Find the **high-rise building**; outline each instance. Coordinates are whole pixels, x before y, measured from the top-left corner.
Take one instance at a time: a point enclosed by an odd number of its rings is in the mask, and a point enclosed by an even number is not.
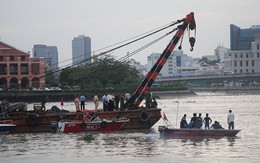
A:
[[[231,24],[230,27],[230,50],[251,50],[251,44],[255,39],[258,34],[260,34],[260,25],[252,25],[251,28],[243,29],[235,25]]]
[[[251,46],[252,45],[250,50],[231,50],[225,55],[224,66],[224,72],[231,72],[237,74],[257,73],[260,73],[260,35],[255,38],[256,39],[252,42]]]
[[[56,72],[58,69],[58,51],[56,46],[49,46],[38,44],[39,45],[34,45],[33,48],[33,58],[45,58],[45,63],[47,67],[47,70],[53,70],[51,71]]]
[[[91,38],[89,37],[85,37],[85,35],[79,35],[79,36],[74,38],[72,41],[72,61],[73,65],[80,64],[84,64],[91,63]]]

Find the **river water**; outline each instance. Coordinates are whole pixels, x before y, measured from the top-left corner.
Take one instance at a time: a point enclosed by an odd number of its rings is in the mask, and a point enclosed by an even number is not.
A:
[[[146,162],[157,162],[161,163],[184,162],[259,162],[260,156],[260,130],[259,126],[260,114],[260,95],[251,95],[245,94],[235,95],[220,93],[206,93],[200,92],[198,96],[174,97],[166,99],[157,99],[159,106],[174,126],[179,126],[179,122],[183,114],[187,114],[188,121],[194,112],[203,114],[203,118],[208,112],[213,121],[218,120],[224,128],[227,128],[226,118],[229,109],[232,109],[235,116],[235,128],[242,131],[234,138],[207,138],[185,139],[163,139],[159,137],[158,126],[164,124],[163,120],[158,121],[151,130],[141,131],[122,131],[111,133],[105,133],[93,134],[94,140],[88,142],[83,139],[84,133],[74,134],[50,133],[4,134],[0,135],[0,162],[10,163],[51,162],[63,163],[72,162],[102,163],[111,162],[115,163]],[[74,110],[74,103],[64,101],[64,109],[70,110]],[[47,107],[54,105],[60,107],[58,103],[48,103]],[[87,108],[93,108],[93,103],[87,103]],[[28,107],[32,107],[31,103]]]

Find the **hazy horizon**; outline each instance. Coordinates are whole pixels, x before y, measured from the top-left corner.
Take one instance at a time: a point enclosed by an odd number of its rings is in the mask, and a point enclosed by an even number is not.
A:
[[[24,51],[32,51],[33,45],[38,44],[44,44],[48,46],[57,46],[59,55],[59,62],[72,59],[72,40],[79,35],[84,35],[91,38],[92,46],[92,52],[100,49],[157,28],[170,23],[173,21],[183,18],[191,12],[194,12],[197,26],[195,47],[193,52],[188,51],[190,48],[187,40],[183,40],[183,49],[184,53],[195,58],[205,55],[213,55],[216,47],[220,44],[230,49],[230,24],[234,24],[242,28],[249,28],[253,25],[259,25],[260,16],[258,6],[259,2],[255,0],[250,0],[246,1],[240,0],[232,0],[226,1],[222,0],[214,1],[199,0],[192,2],[184,1],[160,0],[124,1],[114,0],[108,1],[102,0],[98,1],[92,0],[76,0],[72,1],[64,0],[57,0],[53,1],[49,0],[42,1],[26,0],[2,0],[0,8],[0,18],[1,26],[0,35],[1,41]],[[153,53],[162,53],[173,35],[171,35],[161,41],[154,46],[143,51],[131,57],[143,64],[147,64],[147,56]],[[135,44],[114,52],[111,54],[119,58],[135,50],[144,45],[144,43],[140,44]],[[154,40],[158,35],[155,38],[147,39],[146,43]],[[165,30],[160,36],[169,31]],[[186,32],[185,39],[189,36]]]

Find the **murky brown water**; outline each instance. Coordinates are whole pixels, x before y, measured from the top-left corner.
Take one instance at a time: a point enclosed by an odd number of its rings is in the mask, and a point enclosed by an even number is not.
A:
[[[178,139],[161,139],[157,130],[158,126],[164,124],[161,119],[151,130],[143,131],[126,131],[111,133],[94,134],[94,140],[89,142],[83,140],[84,133],[76,134],[48,133],[26,134],[6,134],[0,135],[0,162],[24,162],[28,163],[33,162],[95,162],[99,163],[108,162],[122,162],[126,163],[135,162],[207,162],[258,162],[260,157],[260,135],[259,123],[260,115],[260,95],[238,95],[230,96],[222,94],[204,93],[200,93],[199,96],[191,97],[158,100],[159,106],[173,124],[178,126],[181,118],[184,113],[190,118],[193,112],[204,114],[208,112],[213,120],[218,120],[227,129],[226,118],[229,109],[232,109],[235,115],[235,128],[243,130],[234,138],[224,138]],[[64,109],[73,110],[74,104],[65,102]],[[49,103],[47,107],[54,105],[59,106],[59,103]],[[93,104],[88,102],[87,107],[92,108]]]

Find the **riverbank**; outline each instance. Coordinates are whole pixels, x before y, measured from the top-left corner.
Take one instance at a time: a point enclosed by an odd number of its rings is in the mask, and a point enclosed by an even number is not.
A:
[[[229,94],[260,94],[260,87],[200,87],[196,88],[190,88],[190,92],[191,91],[195,93],[204,92],[217,92]]]
[[[181,91],[157,91],[153,92],[153,96],[159,99],[166,98],[174,97],[175,96],[180,96],[178,97],[183,96],[195,96],[197,95],[194,91],[190,90],[183,90]]]
[[[72,101],[75,99],[76,95],[84,94],[88,99],[88,100],[92,99],[93,95],[93,94],[88,93],[79,91],[75,92],[69,91],[22,91],[24,92],[18,91],[7,91],[5,92],[1,92],[0,95],[0,100],[2,99],[6,99],[10,102],[42,102],[44,98],[48,97],[50,101],[55,102],[60,101],[62,97],[64,101]]]
[[[88,101],[92,101],[94,95],[93,93],[89,93],[85,91],[22,91],[7,91],[3,92],[4,91],[0,92],[0,100],[5,99],[6,99],[10,102],[39,102],[43,101],[44,98],[48,97],[51,101],[56,102],[60,101],[62,97],[64,101],[73,101],[76,95],[84,94],[87,98]],[[175,91],[156,91],[152,92],[154,97],[158,99],[163,98],[170,98],[176,96],[195,96],[198,94],[196,93],[205,92],[218,92],[228,94],[260,94],[260,88],[258,87],[234,87],[230,88],[220,87],[201,87],[199,88],[190,88],[189,90]],[[103,94],[99,94],[100,99]]]
[[[6,99],[10,102],[42,102],[44,98],[48,97],[50,101],[55,102],[57,102],[61,100],[62,97],[64,101],[74,101],[76,95],[84,94],[86,96],[87,100],[88,101],[92,101],[94,95],[93,93],[89,93],[82,91],[75,91],[77,92],[69,91],[26,91],[22,92],[14,91],[8,91],[6,92],[1,92],[0,95],[0,100],[2,99]],[[185,91],[157,91],[153,92],[154,97],[159,98],[166,98],[170,96],[181,96],[196,95],[193,91],[187,90],[183,90]],[[99,95],[100,100],[103,94],[99,94]]]

